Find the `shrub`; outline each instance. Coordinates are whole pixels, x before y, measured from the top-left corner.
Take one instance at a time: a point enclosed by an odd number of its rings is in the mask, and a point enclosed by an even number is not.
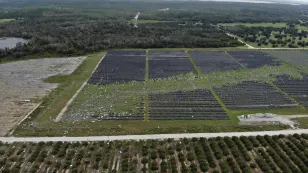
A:
[[[193,162],[190,166],[191,170],[192,173],[197,173],[198,172],[197,168],[198,169],[196,164],[194,163]]]
[[[167,162],[166,161],[162,161],[160,165],[162,173],[163,172],[167,172],[168,166]]]
[[[156,161],[152,161],[154,162],[151,162],[151,170],[154,171],[158,170],[158,165]]]
[[[157,158],[157,154],[156,151],[152,151],[150,155],[151,159],[154,160]]]
[[[193,152],[189,152],[187,155],[188,162],[189,160],[190,162],[194,160],[195,158],[194,157],[194,153]]]
[[[146,164],[148,163],[148,159],[146,158],[142,158],[141,163],[145,165]]]

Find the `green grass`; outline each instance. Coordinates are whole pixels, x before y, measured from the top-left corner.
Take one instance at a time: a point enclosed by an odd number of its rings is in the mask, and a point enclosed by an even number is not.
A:
[[[0,19],[0,23],[4,23],[14,21],[16,19]]]
[[[237,125],[236,116],[232,120],[228,121],[215,121],[211,120],[201,121],[174,121],[129,121],[112,121],[90,122],[83,122],[67,123],[63,122],[55,123],[51,122],[47,123],[43,126],[41,125],[34,127],[25,126],[20,130],[15,132],[12,136],[87,136],[110,135],[118,135],[141,134],[151,134],[174,133],[191,133],[214,132],[219,132],[242,131],[253,131],[276,130],[287,129],[287,126],[241,126]]]
[[[190,61],[193,65],[196,71],[198,76],[202,74],[201,71],[193,60],[189,53],[188,52],[187,50],[186,53],[188,57],[189,57]]]
[[[143,24],[154,23],[158,23],[171,22],[169,21],[152,20],[136,20],[138,21],[134,20],[129,21],[132,23],[136,23],[137,22],[139,24]]]
[[[298,30],[300,31],[305,30],[303,31],[308,31],[308,27],[306,26],[297,25]]]
[[[129,83],[117,84],[113,84],[101,86],[93,85],[86,85],[83,89],[81,93],[77,96],[73,103],[69,108],[64,117],[82,117],[86,118],[90,120],[90,116],[102,116],[107,115],[111,113],[117,114],[121,116],[130,116],[143,114],[143,112],[134,111],[140,106],[140,103],[142,103],[145,96],[144,87],[144,82],[131,82]]]
[[[281,23],[220,23],[217,25],[222,26],[232,26],[243,25],[249,27],[273,27],[278,28],[287,27],[287,24],[283,22]]]
[[[294,120],[299,123],[299,128],[303,128],[307,129],[308,127],[308,118],[296,118],[291,120]]]
[[[149,53],[147,50],[146,55],[146,63],[145,72],[146,70],[145,79],[145,89],[147,93],[148,87],[149,73]],[[145,107],[144,112],[144,120],[147,121],[148,121],[149,112],[148,111],[148,95],[146,94],[144,97],[144,103]]]

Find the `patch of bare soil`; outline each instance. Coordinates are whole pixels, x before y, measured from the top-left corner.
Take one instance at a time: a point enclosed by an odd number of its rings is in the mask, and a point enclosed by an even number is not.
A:
[[[38,100],[49,93],[52,89],[56,88],[58,84],[45,83],[43,79],[56,75],[67,75],[72,73],[87,57],[73,57],[69,58],[52,58],[38,59],[8,63],[4,64],[0,64],[0,120],[0,137],[5,135],[26,116],[28,112],[35,108],[39,102]]]

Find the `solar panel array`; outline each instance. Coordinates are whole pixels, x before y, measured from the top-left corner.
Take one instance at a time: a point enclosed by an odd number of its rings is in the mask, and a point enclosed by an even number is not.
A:
[[[307,108],[308,106],[308,75],[306,75],[301,79],[295,79],[285,75],[282,75],[277,77],[278,80],[274,83],[277,86],[283,91],[287,93],[288,95],[292,97],[300,103],[305,107]]]
[[[229,110],[240,110],[257,109],[280,108],[296,108],[299,106],[289,98],[282,93],[277,90],[270,85],[266,83],[258,83],[249,81],[245,81],[236,85],[232,85],[224,86],[220,88],[216,88],[214,89],[217,94]]]
[[[176,92],[148,94],[148,116],[149,120],[228,120],[229,117],[210,90],[203,90],[183,91],[176,91]],[[252,110],[278,108],[299,108],[298,104],[278,90],[267,83],[261,83],[247,81],[234,85],[228,85],[218,88],[214,88],[214,90],[229,110]],[[115,51],[109,51],[96,70],[88,81],[89,84],[104,85],[114,83],[120,83],[134,81],[144,81],[146,73],[146,51]],[[281,65],[279,61],[262,52],[254,51],[232,51],[228,52],[202,51],[190,51],[189,54],[202,73],[231,70],[240,69],[242,65],[248,68],[258,68],[265,65],[274,66]],[[149,51],[148,63],[150,68],[148,70],[150,79],[166,78],[178,75],[192,72],[196,73],[194,66],[187,55],[184,51]],[[308,75],[301,79],[292,79],[286,76],[279,76],[275,85],[306,107],[308,107]],[[107,112],[102,116],[92,116],[92,119],[101,120],[144,120],[144,99],[140,105],[135,104],[133,110],[125,113]]]
[[[213,72],[220,71],[233,70],[242,68],[238,62],[234,60],[231,56],[227,55],[225,52],[209,51],[192,51],[188,53],[191,55],[191,56],[193,60],[202,73]]]
[[[257,68],[261,67],[265,65],[273,66],[277,66],[281,64],[282,63],[278,60],[273,58],[269,55],[266,54],[262,52],[254,51],[229,51],[228,53],[232,56],[239,61],[239,63],[246,67],[247,68]]]
[[[274,51],[272,50],[268,52],[268,53],[288,63],[298,67],[304,70],[307,70],[308,64],[308,52],[300,51],[289,51],[291,50],[285,51]]]
[[[145,76],[146,56],[146,51],[109,51],[107,55],[106,55],[88,81],[89,85],[90,84],[104,85],[112,83],[121,83],[133,81],[144,81]]]
[[[152,94],[149,95],[148,98],[149,119],[152,120],[228,120],[229,118],[227,114],[223,109],[219,103],[210,91],[206,90],[195,90],[193,91],[182,91],[166,93]]]
[[[149,78],[152,79],[162,78],[166,78],[182,74],[190,73],[191,72],[195,72],[195,71],[194,67],[186,53],[183,51],[150,51],[149,54]]]

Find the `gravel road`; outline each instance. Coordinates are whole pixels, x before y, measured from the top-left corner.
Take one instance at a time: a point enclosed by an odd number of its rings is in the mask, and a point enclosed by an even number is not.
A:
[[[186,138],[191,138],[195,137],[199,138],[202,137],[206,138],[217,137],[222,137],[229,136],[227,137],[238,136],[236,137],[245,136],[246,136],[269,135],[271,135],[270,136],[282,134],[287,135],[292,134],[296,134],[308,133],[308,129],[299,129],[295,130],[291,130],[271,131],[245,132],[234,132],[212,133],[196,133],[174,134],[162,134],[140,135],[136,135],[114,136],[99,136],[77,137],[0,137],[0,141],[5,142],[11,143],[16,142],[48,142],[50,141],[55,142],[59,141],[66,142],[97,141],[105,141],[126,140],[136,140],[159,139],[166,139],[171,138],[175,139]]]

